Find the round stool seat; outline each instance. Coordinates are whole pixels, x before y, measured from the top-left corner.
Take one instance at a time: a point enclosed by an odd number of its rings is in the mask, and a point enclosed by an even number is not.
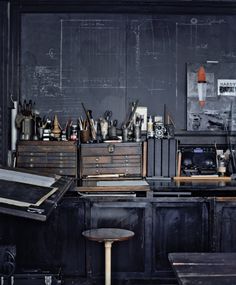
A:
[[[93,229],[85,231],[82,233],[83,235],[84,236],[90,240],[95,241],[101,242],[106,241],[120,241],[127,240],[133,237],[135,233],[129,230],[114,228],[99,228],[97,229]]]
[[[99,228],[97,229],[92,229],[82,232],[82,235],[86,237],[88,240],[100,242],[104,242],[105,252],[105,285],[111,285],[111,251],[112,243],[118,241],[122,241],[127,240],[133,237],[135,233],[129,230],[114,228]]]

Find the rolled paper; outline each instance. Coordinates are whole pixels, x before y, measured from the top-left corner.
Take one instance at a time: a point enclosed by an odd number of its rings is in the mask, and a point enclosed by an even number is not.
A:
[[[17,114],[17,101],[13,101],[14,107],[15,108],[11,109],[11,151],[15,151],[16,150],[17,134],[17,130],[15,122]]]

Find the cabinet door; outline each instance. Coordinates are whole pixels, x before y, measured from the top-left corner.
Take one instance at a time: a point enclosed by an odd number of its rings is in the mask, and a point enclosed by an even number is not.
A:
[[[10,217],[7,219],[8,223],[8,240],[5,240],[5,244],[9,242],[16,245],[17,263],[17,268],[32,269],[37,269],[52,270],[61,268],[63,274],[68,275],[76,275],[85,276],[85,241],[81,233],[84,229],[85,225],[84,221],[85,213],[85,207],[84,202],[80,201],[76,198],[64,198],[61,204],[55,209],[46,222],[34,221],[20,218]]]
[[[214,250],[216,251],[235,252],[236,250],[236,198],[219,198],[221,197],[217,198],[216,197],[215,210],[214,236],[215,245]]]
[[[161,270],[165,270],[169,268],[168,253],[175,252],[200,252],[209,250],[208,225],[208,207],[206,202],[202,201],[191,201],[171,200],[168,202],[161,202],[153,203],[153,268],[154,272]]]
[[[147,227],[149,213],[151,213],[150,207],[147,203],[123,202],[113,201],[115,202],[100,202],[92,203],[91,207],[90,228],[103,228],[105,227],[127,229],[132,231],[136,234],[131,240],[118,242],[114,242],[112,246],[112,271],[114,275],[119,272],[119,276],[128,272],[134,275],[142,275],[146,271],[148,271],[148,267],[150,263],[145,253],[147,240],[150,236],[149,232],[151,224]],[[88,241],[87,243],[90,263],[92,275],[104,275],[104,245],[96,242]]]

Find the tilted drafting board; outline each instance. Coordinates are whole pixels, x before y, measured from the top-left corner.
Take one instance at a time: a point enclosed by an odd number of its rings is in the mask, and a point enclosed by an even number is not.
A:
[[[57,203],[72,184],[73,180],[70,178],[57,176],[57,178],[40,175],[19,171],[7,169],[0,169],[0,213],[4,213],[17,216],[38,220],[45,221],[50,213],[55,208]]]

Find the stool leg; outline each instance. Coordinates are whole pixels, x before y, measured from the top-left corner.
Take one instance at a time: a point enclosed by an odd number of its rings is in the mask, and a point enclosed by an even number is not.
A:
[[[105,247],[105,285],[111,285],[111,253],[112,241],[105,241],[104,245]]]

